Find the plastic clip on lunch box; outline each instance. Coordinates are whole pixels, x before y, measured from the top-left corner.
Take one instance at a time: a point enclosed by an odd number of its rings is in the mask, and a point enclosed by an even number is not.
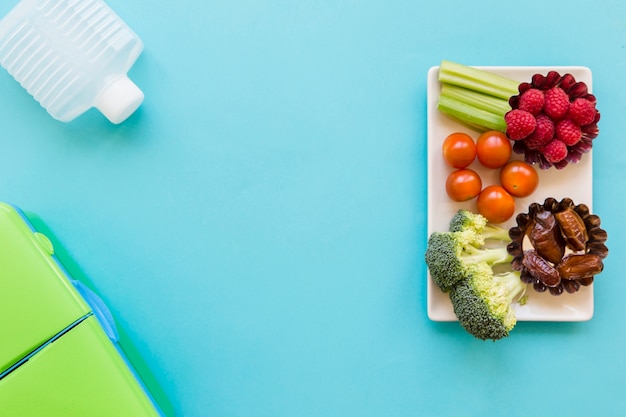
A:
[[[72,279],[55,257],[52,244],[48,238],[35,230],[23,213],[13,206],[0,202],[0,416],[13,417],[143,417],[162,416],[162,412],[126,359],[119,345],[117,333],[111,316],[103,302],[83,284]]]

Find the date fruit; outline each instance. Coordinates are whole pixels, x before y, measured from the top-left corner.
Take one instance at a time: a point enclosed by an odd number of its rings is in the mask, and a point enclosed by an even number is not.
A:
[[[560,274],[554,266],[538,254],[536,250],[526,250],[522,262],[524,266],[530,273],[533,277],[539,280],[548,287],[555,287],[559,285],[561,280]]]
[[[603,270],[603,262],[599,256],[592,254],[570,254],[563,258],[556,268],[562,279],[573,280],[591,277],[599,273]]]
[[[583,251],[586,247],[588,236],[587,229],[583,220],[570,206],[566,209],[556,213],[554,215],[560,227],[561,232],[566,242],[568,247],[575,251]]]
[[[532,227],[528,235],[530,242],[535,249],[542,257],[550,262],[555,263],[559,262],[564,255],[566,244],[555,216],[549,211],[543,210],[536,213]]]
[[[519,213],[516,217],[517,225],[508,230],[511,241],[507,246],[507,251],[513,258],[511,262],[512,269],[520,272],[520,278],[524,283],[532,284],[535,291],[540,292],[549,291],[550,294],[557,296],[565,292],[574,294],[581,288],[592,284],[596,275],[603,271],[603,259],[607,257],[609,251],[606,245],[608,235],[601,225],[600,219],[597,215],[591,214],[588,206],[584,204],[575,204],[571,198],[564,198],[559,201],[549,196],[543,203],[530,203],[527,213]]]

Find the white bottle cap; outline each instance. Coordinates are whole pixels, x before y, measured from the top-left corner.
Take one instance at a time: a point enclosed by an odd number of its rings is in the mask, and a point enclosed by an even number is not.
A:
[[[142,104],[144,97],[144,93],[125,75],[118,77],[102,91],[100,92],[95,101],[95,107],[114,124],[119,124],[128,118]]]

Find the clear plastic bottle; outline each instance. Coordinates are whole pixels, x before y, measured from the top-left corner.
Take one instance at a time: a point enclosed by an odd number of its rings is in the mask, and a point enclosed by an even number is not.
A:
[[[135,33],[101,0],[21,0],[0,22],[0,63],[54,118],[64,122],[70,121],[94,106],[113,123],[120,123],[130,116],[142,103],[144,96],[142,91],[128,78],[127,73],[143,49],[143,44]]]

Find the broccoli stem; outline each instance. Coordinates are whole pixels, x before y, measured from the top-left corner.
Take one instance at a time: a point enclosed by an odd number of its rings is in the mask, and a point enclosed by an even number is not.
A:
[[[510,306],[514,303],[524,304],[526,300],[525,294],[527,285],[521,281],[519,272],[515,271],[506,272],[492,275],[492,283],[488,286],[491,291],[490,296],[485,299],[494,316],[499,318],[507,331],[512,330],[517,322],[515,312]]]
[[[501,294],[509,300],[509,303],[517,303],[521,305],[525,304],[526,300],[526,295],[527,285],[522,281],[521,281],[519,272],[513,271],[509,271],[493,275],[494,282],[497,284],[495,288],[499,288],[502,292]]]
[[[489,224],[487,224],[482,231],[482,235],[483,235],[485,239],[491,239],[505,241],[511,241],[508,230],[501,227],[494,226]]]
[[[506,246],[491,248],[479,248],[469,245],[464,248],[464,253],[460,254],[466,263],[477,263],[484,262],[491,266],[493,266],[511,262],[513,258],[508,252]]]
[[[438,110],[468,125],[481,130],[491,130],[506,131],[506,124],[503,117],[511,108],[508,102],[511,96],[518,94],[518,82],[485,70],[475,68],[444,60],[440,63],[438,79],[442,86],[438,103]]]

